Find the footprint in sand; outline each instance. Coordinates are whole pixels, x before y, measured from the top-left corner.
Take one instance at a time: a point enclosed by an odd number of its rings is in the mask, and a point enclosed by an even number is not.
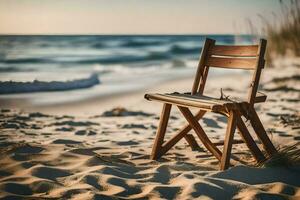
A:
[[[50,115],[43,114],[39,112],[34,112],[36,113],[30,113],[29,116],[31,118],[39,118],[46,117],[50,117]]]
[[[161,198],[164,199],[174,199],[176,196],[179,191],[180,193],[181,187],[173,186],[174,187],[161,186],[157,186],[153,188],[154,191],[158,191],[160,195]]]
[[[132,145],[136,145],[140,144],[140,143],[133,141],[129,140],[131,141],[124,141],[116,142],[117,145],[126,146]]]
[[[21,195],[32,195],[33,193],[29,186],[21,184],[15,183],[6,183],[0,186],[1,190],[12,194]],[[12,199],[19,199],[17,198],[11,198]],[[9,198],[7,198],[7,199],[11,199]]]
[[[61,128],[56,128],[55,131],[59,131],[68,132],[72,131],[75,129],[72,127],[59,127]]]
[[[67,121],[57,122],[50,125],[59,126],[67,125],[70,126],[88,126],[95,125],[99,125],[99,123],[92,122],[88,121],[79,121],[65,120]]]
[[[19,129],[19,125],[16,123],[4,123],[0,126],[2,126],[2,128],[11,129]]]
[[[61,177],[70,176],[71,174],[71,173],[65,170],[60,169],[56,168],[46,167],[37,167],[33,169],[32,168],[31,174],[32,172],[32,175],[37,177],[39,178],[46,179],[54,181],[58,178]]]
[[[28,121],[30,120],[30,117],[29,116],[25,116],[19,115],[21,116],[17,116],[13,119],[15,120]]]
[[[88,135],[89,136],[98,134],[94,131],[90,130],[79,130],[75,132],[75,135]]]
[[[36,181],[35,181],[30,184],[30,188],[35,192],[33,193],[46,193],[53,189],[61,186],[62,185],[52,182],[54,181],[42,180],[38,180]]]
[[[79,144],[83,142],[79,141],[72,140],[62,139],[58,139],[56,140],[55,140],[51,143],[56,144]]]
[[[142,124],[126,124],[124,125],[120,128],[127,129],[132,129],[136,128],[143,129],[149,129],[147,127]]]
[[[154,115],[155,114],[148,113],[141,111],[130,111],[125,108],[121,107],[116,107],[118,108],[112,108],[114,109],[105,112],[100,116],[103,117],[112,117],[129,116],[138,116],[149,117]]]
[[[208,118],[204,118],[202,119],[203,121],[206,125],[206,126],[210,127],[217,128],[221,129],[222,127],[218,125],[219,124],[215,121],[211,119]]]
[[[37,154],[43,151],[44,149],[44,148],[36,146],[26,145],[15,149],[14,152],[16,154]]]
[[[88,175],[83,178],[84,183],[88,184],[92,186],[98,190],[100,191],[104,189],[103,188],[101,185],[99,185],[98,181],[99,183],[99,177],[94,176],[90,175]]]

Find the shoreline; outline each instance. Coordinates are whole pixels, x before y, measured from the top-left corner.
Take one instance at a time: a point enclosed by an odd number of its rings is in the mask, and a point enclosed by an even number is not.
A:
[[[67,114],[79,116],[82,115],[96,115],[107,110],[111,109],[115,107],[125,107],[145,110],[153,110],[153,107],[155,112],[159,112],[159,109],[155,109],[155,106],[148,105],[144,104],[147,103],[152,104],[144,99],[144,94],[149,93],[161,92],[165,93],[170,92],[188,92],[191,90],[194,79],[194,75],[193,74],[189,76],[179,77],[169,80],[165,80],[161,82],[155,83],[154,85],[130,91],[125,91],[118,93],[103,95],[95,96],[81,100],[51,104],[37,105],[31,102],[30,99],[17,97],[0,98],[0,103],[2,106],[2,108],[13,109],[21,110],[27,112],[40,112],[48,114],[58,114],[67,115]],[[223,80],[228,83],[229,80],[237,78],[241,80],[248,75],[242,73],[240,74],[216,74],[209,78],[211,82],[218,80]],[[80,93],[80,90],[75,91]],[[146,108],[150,107],[150,109]]]
[[[185,86],[187,82],[192,82],[193,77],[190,78],[185,77],[171,80],[167,80],[150,87],[129,91],[122,92],[115,94],[95,96],[86,99],[68,102],[63,102],[58,104],[42,105],[35,105],[25,98],[17,98],[19,97],[11,98],[5,98],[7,99],[0,98],[0,103],[2,106],[2,108],[11,109],[21,110],[27,112],[42,112],[48,114],[64,114],[79,115],[83,114],[82,111],[84,111],[84,115],[98,114],[98,112],[102,112],[106,109],[109,109],[113,107],[122,106],[127,107],[135,104],[131,102],[135,100],[135,99],[139,101],[143,100],[143,97],[146,92],[144,91],[155,91],[155,88],[165,88],[176,83],[183,82]],[[94,108],[98,107],[102,108],[98,111],[95,111]]]

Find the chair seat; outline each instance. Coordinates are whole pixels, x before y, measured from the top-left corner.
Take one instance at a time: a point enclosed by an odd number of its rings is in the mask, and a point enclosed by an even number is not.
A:
[[[189,93],[179,93],[163,94],[155,93],[153,94],[145,94],[145,98],[148,100],[152,100],[159,101],[166,103],[173,104],[185,107],[194,107],[199,108],[210,111],[217,112],[224,111],[227,109],[237,109],[237,105],[244,102],[241,101],[239,102],[227,100],[223,100],[215,98],[202,95],[192,95]]]

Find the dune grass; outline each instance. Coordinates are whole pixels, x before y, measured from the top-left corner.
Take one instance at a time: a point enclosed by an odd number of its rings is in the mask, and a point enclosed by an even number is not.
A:
[[[298,148],[300,144],[300,142],[298,142],[295,144],[290,146],[286,146],[279,148],[278,149],[278,153],[273,156],[270,158],[258,164],[259,167],[291,167],[300,166],[300,149]]]
[[[258,15],[263,25],[260,31],[249,21],[250,30],[253,34],[257,35],[261,35],[267,38],[268,42],[267,55],[267,59],[271,65],[273,59],[279,56],[300,56],[300,1],[294,0],[288,1],[284,1],[280,0],[279,2],[281,7],[280,12],[276,13],[272,13],[272,19],[263,17],[262,15]]]

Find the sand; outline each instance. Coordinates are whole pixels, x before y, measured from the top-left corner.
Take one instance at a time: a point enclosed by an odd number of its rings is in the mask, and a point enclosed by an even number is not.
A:
[[[234,145],[231,162],[233,166],[225,171],[218,171],[218,161],[211,154],[206,151],[199,141],[201,149],[193,152],[183,139],[164,156],[157,161],[150,160],[149,156],[157,127],[160,112],[161,104],[144,100],[143,93],[150,91],[173,91],[176,85],[176,91],[189,91],[192,83],[192,78],[168,82],[146,90],[111,98],[97,99],[65,105],[42,107],[36,107],[16,100],[2,107],[0,115],[0,125],[1,129],[0,142],[0,197],[6,199],[192,199],[300,199],[300,166],[280,166],[258,167],[244,144]],[[257,110],[270,137],[275,145],[280,148],[294,144],[300,141],[300,62],[295,60],[278,63],[276,68],[265,70],[262,79],[261,91],[268,94],[267,103],[258,105]],[[211,78],[206,92],[216,95],[220,95],[219,87],[223,88],[226,95],[235,96],[240,96],[247,86],[248,73]],[[226,126],[226,118],[212,113],[206,116],[200,122],[214,142],[223,140]],[[170,138],[173,132],[186,123],[177,109],[173,110],[166,138]],[[238,84],[230,84],[234,79]],[[234,139],[239,139],[237,133]]]

